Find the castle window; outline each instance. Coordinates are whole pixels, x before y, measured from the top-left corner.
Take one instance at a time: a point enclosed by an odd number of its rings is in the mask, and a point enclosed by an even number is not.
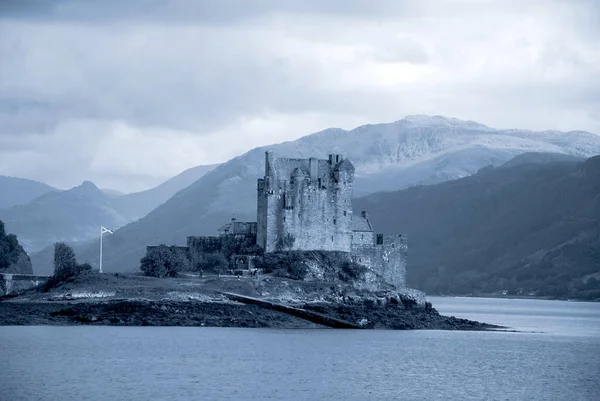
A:
[[[334,237],[332,235],[331,239],[333,243],[334,240]]]
[[[286,216],[284,216],[283,219],[284,223],[286,220]]]
[[[346,216],[347,215],[347,211],[343,211],[343,215]]]
[[[333,219],[333,224],[336,225],[336,219]]]
[[[298,218],[302,217],[301,216],[300,212],[299,214],[298,212]]]
[[[364,240],[364,234],[361,234],[361,240]]]
[[[395,244],[393,242],[391,246],[393,248],[395,248]]]

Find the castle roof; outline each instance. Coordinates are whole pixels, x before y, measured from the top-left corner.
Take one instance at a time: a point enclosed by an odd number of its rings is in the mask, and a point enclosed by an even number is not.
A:
[[[355,171],[355,167],[354,166],[348,158],[344,159],[335,166],[336,169],[341,170],[345,170],[354,172]]]
[[[354,215],[353,217],[352,228],[353,231],[372,232],[373,232],[372,226],[371,225],[367,217]]]

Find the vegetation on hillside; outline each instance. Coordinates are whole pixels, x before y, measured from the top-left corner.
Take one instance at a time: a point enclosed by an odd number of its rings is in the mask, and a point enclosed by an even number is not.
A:
[[[600,156],[581,162],[522,163],[517,165],[483,169],[476,175],[436,185],[416,187],[401,191],[375,194],[355,201],[355,210],[369,210],[371,221],[375,227],[383,232],[408,234],[409,242],[408,284],[432,294],[498,294],[600,300]]]
[[[32,274],[32,269],[31,262],[28,255],[20,244],[16,235],[12,234],[6,234],[4,223],[0,220],[0,272],[27,274]]]

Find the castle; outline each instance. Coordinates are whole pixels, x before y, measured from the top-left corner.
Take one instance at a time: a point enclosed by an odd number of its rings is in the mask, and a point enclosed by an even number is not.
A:
[[[304,159],[276,158],[272,152],[265,152],[265,176],[257,181],[257,222],[238,222],[234,219],[220,228],[218,237],[188,237],[187,247],[183,248],[193,261],[203,255],[222,251],[225,246],[242,248],[257,245],[267,253],[287,251],[334,251],[346,253],[350,261],[360,264],[382,276],[386,282],[400,288],[405,288],[407,247],[406,236],[375,234],[365,211],[355,216],[352,205],[355,168],[352,163],[341,155],[333,154],[327,159],[308,158]],[[231,264],[251,266],[252,256],[233,254]]]

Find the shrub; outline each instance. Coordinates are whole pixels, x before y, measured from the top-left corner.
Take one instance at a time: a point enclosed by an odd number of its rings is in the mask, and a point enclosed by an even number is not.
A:
[[[64,243],[56,243],[54,246],[54,270],[53,274],[46,283],[43,288],[44,291],[48,291],[52,288],[56,287],[62,283],[69,281],[81,275],[91,272],[92,268],[90,264],[86,263],[79,265],[76,260],[75,254],[72,248],[68,245]]]
[[[200,259],[197,263],[197,269],[214,273],[221,273],[228,268],[228,264],[226,259],[222,252],[215,252],[213,253],[207,253],[202,255]]]
[[[180,249],[176,247],[169,247],[165,245],[159,245],[161,246],[151,248],[146,255],[140,261],[141,265],[140,268],[145,275],[157,277],[171,277],[176,276],[178,272],[189,269],[189,262],[184,252]]]
[[[356,280],[360,279],[363,273],[368,269],[360,264],[348,261],[345,261],[340,264],[339,275],[339,279],[343,281],[349,281]]]
[[[262,269],[264,273],[275,273],[277,276],[289,278],[297,280],[303,280],[306,276],[308,272],[308,268],[304,260],[304,253],[299,251],[297,252],[282,252],[266,254],[262,257],[258,257],[255,261],[255,267]]]

